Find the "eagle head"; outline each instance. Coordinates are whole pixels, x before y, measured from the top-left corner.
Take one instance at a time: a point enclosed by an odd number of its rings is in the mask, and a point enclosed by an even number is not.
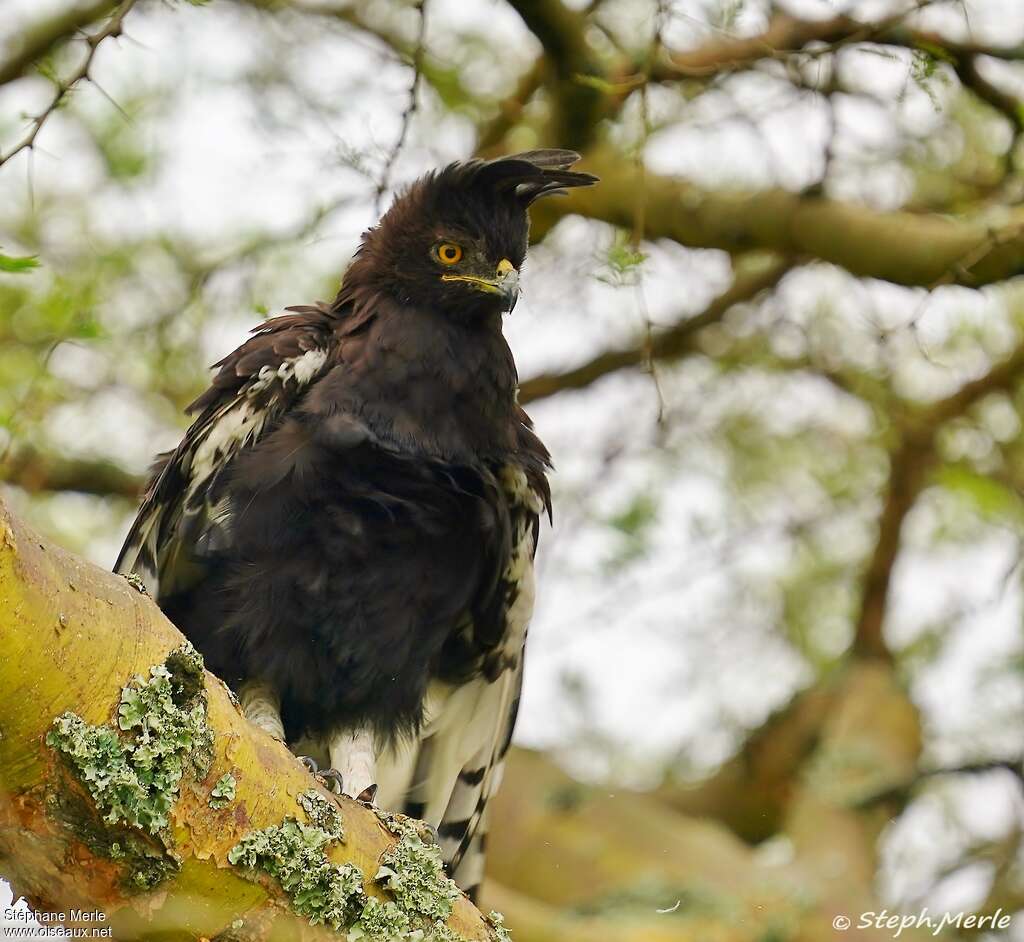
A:
[[[569,188],[594,184],[597,177],[569,169],[580,157],[573,151],[549,149],[530,151],[489,161],[475,160],[454,163],[423,176],[400,193],[375,227],[364,233],[361,246],[344,280],[343,294],[363,290],[388,292],[404,305],[436,310],[454,318],[474,320],[512,310],[518,296],[519,273],[525,258],[529,229],[528,209],[534,200]]]

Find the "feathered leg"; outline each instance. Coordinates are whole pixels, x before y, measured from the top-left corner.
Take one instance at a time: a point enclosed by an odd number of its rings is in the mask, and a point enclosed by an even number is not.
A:
[[[368,730],[337,730],[328,738],[328,749],[333,769],[340,774],[344,793],[350,797],[372,802],[377,790],[376,775],[376,752],[373,734]]]
[[[243,683],[238,692],[238,698],[244,715],[251,723],[280,741],[285,743],[285,733],[280,711],[280,696],[266,681],[254,679]]]

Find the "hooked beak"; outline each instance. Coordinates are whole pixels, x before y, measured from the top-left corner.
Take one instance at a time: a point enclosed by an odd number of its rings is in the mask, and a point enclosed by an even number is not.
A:
[[[449,274],[441,276],[443,281],[462,281],[479,290],[487,293],[500,295],[503,301],[503,312],[511,312],[515,305],[518,298],[519,288],[519,273],[508,259],[502,259],[497,265],[494,278],[485,278],[468,275],[461,275]]]

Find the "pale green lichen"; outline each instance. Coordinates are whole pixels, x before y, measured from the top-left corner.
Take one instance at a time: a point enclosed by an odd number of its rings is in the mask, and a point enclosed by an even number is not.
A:
[[[412,928],[410,917],[393,901],[381,901],[372,897],[367,900],[358,919],[348,932],[347,942],[395,942],[395,940],[407,941]]]
[[[149,596],[148,590],[142,578],[136,572],[131,572],[123,575],[129,585],[141,594]]]
[[[136,677],[123,687],[118,704],[116,724],[92,725],[70,711],[58,716],[46,736],[46,743],[60,754],[87,793],[88,799],[76,790],[56,790],[48,799],[49,812],[82,841],[94,854],[121,862],[126,867],[125,886],[149,890],[180,869],[170,847],[169,814],[179,795],[182,778],[187,772],[199,780],[206,776],[212,758],[213,736],[206,722],[206,703],[202,658],[188,643],[170,654],[163,664],[152,667],[148,678]]]
[[[324,923],[337,930],[347,929],[346,942],[466,942],[445,924],[460,891],[444,875],[439,848],[425,840],[414,819],[377,810],[378,815],[401,840],[383,854],[376,880],[395,898],[384,901],[365,895],[361,870],[350,864],[334,865],[325,854],[328,846],[342,839],[342,826],[337,807],[312,788],[297,797],[311,823],[306,826],[293,818],[245,836],[227,855],[231,864],[266,873],[276,879],[291,899],[294,910],[314,924]]]
[[[235,797],[236,781],[234,777],[231,773],[225,773],[218,780],[211,791],[208,803],[209,807],[218,810],[227,806]]]
[[[322,830],[336,840],[342,840],[344,835],[341,819],[337,806],[314,789],[309,789],[298,796],[298,802],[305,812],[311,823]]]
[[[466,942],[465,938],[450,928],[442,922],[437,922],[424,938],[424,942]],[[410,942],[417,942],[417,940],[410,940]]]
[[[206,776],[212,756],[212,733],[207,724],[201,658],[189,643],[170,655],[164,663],[151,668],[149,678],[135,677],[123,688],[117,711],[117,728],[111,725],[91,725],[70,711],[57,717],[45,741],[68,761],[108,824],[126,824],[156,835],[168,827],[170,811],[178,797],[181,779],[189,771],[199,780]]]
[[[279,882],[288,895],[296,913],[307,918],[311,925],[326,924],[337,930],[354,924],[366,901],[361,870],[351,864],[337,865],[328,860],[324,850],[337,839],[319,827],[305,825],[293,818],[288,818],[280,825],[273,825],[245,836],[228,854],[229,862],[237,866],[265,872]]]
[[[369,898],[358,921],[348,932],[345,942],[466,942],[465,938],[440,921],[428,925],[413,919],[393,901],[382,902],[374,898]],[[415,928],[414,922],[420,922]]]
[[[423,841],[415,826],[409,821],[400,824],[400,841],[383,855],[380,868],[375,879],[388,889],[404,912],[430,919],[446,920],[451,913],[454,902],[460,893],[454,883],[444,875],[440,847]]]
[[[504,918],[502,914],[492,910],[489,912],[485,918],[493,930],[494,939],[498,942],[512,942],[512,937],[510,932],[504,924]]]

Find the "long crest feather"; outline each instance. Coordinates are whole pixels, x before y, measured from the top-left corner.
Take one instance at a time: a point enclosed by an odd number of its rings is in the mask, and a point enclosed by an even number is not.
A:
[[[472,181],[474,185],[490,188],[498,192],[514,191],[517,198],[526,206],[543,196],[562,193],[569,188],[587,186],[597,183],[599,178],[591,174],[569,169],[580,159],[580,155],[573,151],[560,149],[543,149],[529,151],[503,157],[481,164],[476,164]]]

